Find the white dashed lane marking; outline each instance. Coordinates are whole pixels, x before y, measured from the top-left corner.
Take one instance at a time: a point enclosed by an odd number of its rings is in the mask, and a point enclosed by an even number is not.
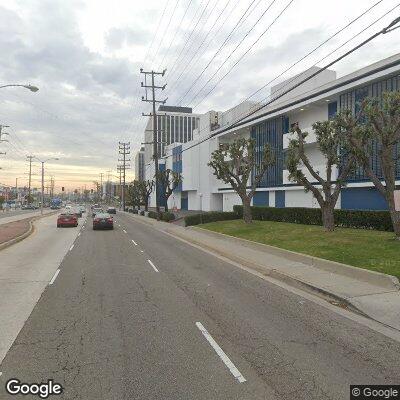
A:
[[[52,285],[57,277],[60,271],[60,269],[57,269],[57,270],[53,276],[50,282],[49,281],[49,285]]]
[[[147,260],[148,262],[152,267],[155,271],[155,272],[159,272],[159,271],[156,266],[155,266],[151,260]]]
[[[196,325],[206,339],[217,354],[221,359],[232,374],[240,383],[246,382],[246,379],[244,377],[229,358],[201,323],[202,322],[196,322]]]

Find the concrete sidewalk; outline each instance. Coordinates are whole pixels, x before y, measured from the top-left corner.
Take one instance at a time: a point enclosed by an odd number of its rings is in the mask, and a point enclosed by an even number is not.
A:
[[[200,247],[213,252],[265,275],[270,276],[321,294],[330,298],[332,303],[355,310],[377,321],[400,331],[400,287],[398,279],[395,277],[297,253],[213,232],[196,227],[183,227],[158,221],[144,217],[130,214],[134,218],[151,225],[155,228],[187,241]]]

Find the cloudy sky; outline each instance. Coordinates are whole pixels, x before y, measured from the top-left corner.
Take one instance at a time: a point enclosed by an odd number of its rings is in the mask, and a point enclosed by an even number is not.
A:
[[[55,0],[0,0],[0,85],[30,83],[41,88],[36,94],[22,88],[0,88],[0,124],[9,125],[9,143],[0,143],[0,164],[0,183],[14,184],[17,176],[21,185],[26,183],[28,167],[25,155],[32,154],[42,160],[56,156],[60,161],[49,162],[45,177],[55,176],[57,191],[62,185],[69,188],[92,187],[93,181],[100,179],[100,173],[116,175],[118,141],[131,141],[132,156],[141,145],[145,120],[140,114],[149,107],[141,101],[140,68],[160,70],[167,67],[167,75],[158,82],[168,84],[167,89],[159,96],[168,97],[168,105],[194,106],[194,112],[201,113],[211,109],[222,111],[236,105],[371,7],[372,9],[273,83],[277,83],[316,64],[321,66],[385,26],[400,14],[400,7],[395,8],[398,0],[339,0],[333,1],[307,0]],[[335,66],[339,77],[371,63],[400,52],[400,29],[374,41]],[[368,28],[323,62],[319,61],[365,28]],[[269,85],[251,99],[261,100],[269,95]],[[39,163],[34,163],[34,183],[39,186]]]

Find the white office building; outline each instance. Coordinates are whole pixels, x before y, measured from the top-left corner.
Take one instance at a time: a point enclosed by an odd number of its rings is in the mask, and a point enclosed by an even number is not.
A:
[[[298,122],[301,129],[308,132],[307,141],[307,155],[315,168],[324,178],[325,165],[323,157],[318,148],[312,126],[313,122],[330,119],[341,109],[350,109],[354,112],[358,111],[362,100],[368,96],[379,97],[385,91],[400,90],[400,53],[337,79],[336,71],[326,70],[265,108],[243,121],[238,128],[224,129],[255,108],[252,102],[243,103],[225,112],[211,111],[199,117],[199,124],[193,131],[193,139],[185,141],[176,140],[165,146],[160,168],[168,168],[182,173],[183,182],[169,199],[169,207],[176,207],[182,209],[212,211],[216,210],[231,211],[234,204],[241,204],[240,199],[232,189],[214,176],[212,170],[207,166],[212,152],[223,142],[231,141],[240,136],[253,138],[256,142],[257,151],[261,152],[264,145],[268,143],[277,152],[277,161],[266,172],[253,199],[253,204],[274,207],[319,207],[311,193],[306,193],[303,187],[288,180],[288,172],[285,166],[285,155],[291,135],[290,130],[291,123]],[[347,186],[342,191],[336,207],[346,209],[387,209],[386,201],[367,178],[363,170],[359,169],[348,178]],[[305,77],[317,71],[317,66],[298,76],[273,87],[271,91],[274,97]],[[376,154],[371,154],[373,167],[378,174],[380,170],[379,160]],[[146,172],[148,178],[154,176],[154,166],[148,158]],[[396,174],[400,186],[400,162]],[[332,176],[337,177],[340,166],[337,166]],[[151,205],[155,205],[155,195],[151,200]]]

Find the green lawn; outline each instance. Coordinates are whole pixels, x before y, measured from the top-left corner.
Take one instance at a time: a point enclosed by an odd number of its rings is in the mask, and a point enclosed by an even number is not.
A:
[[[400,277],[400,241],[394,240],[394,233],[370,230],[338,228],[332,233],[325,232],[322,227],[317,226],[265,221],[255,221],[251,224],[246,224],[241,220],[231,220],[204,224],[199,227],[214,231],[294,251],[367,269],[385,273]]]

